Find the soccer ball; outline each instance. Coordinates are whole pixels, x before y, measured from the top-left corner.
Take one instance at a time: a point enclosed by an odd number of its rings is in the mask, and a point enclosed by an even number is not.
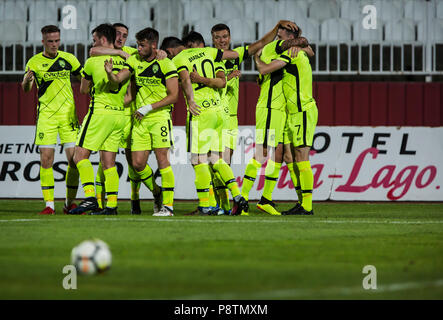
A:
[[[108,245],[104,241],[97,239],[93,239],[91,240],[86,240],[82,242],[78,245],[72,249],[71,256],[71,262],[75,267],[78,273],[90,275],[103,272],[110,268],[112,260],[111,252]]]

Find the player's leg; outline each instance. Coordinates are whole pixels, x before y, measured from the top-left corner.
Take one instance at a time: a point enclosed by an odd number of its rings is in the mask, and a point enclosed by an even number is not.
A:
[[[75,147],[75,143],[77,138],[79,126],[78,124],[78,120],[74,112],[73,112],[70,119],[66,121],[66,115],[58,116],[58,132],[60,137],[60,141],[64,148],[68,164],[66,175],[66,197],[63,210],[66,215],[71,209],[77,208],[77,205],[73,202],[76,198],[78,189],[79,181],[79,173],[73,159],[74,155]]]
[[[132,153],[130,148],[126,148],[125,151],[125,156],[127,161],[128,167],[128,176],[130,181],[131,189],[131,214],[141,214],[141,209],[140,205],[139,192],[141,184],[141,181],[139,176],[134,168],[132,164],[133,163],[132,158]]]
[[[290,118],[290,121],[299,125],[300,130],[294,136],[297,138],[292,142],[295,150],[295,157],[296,165],[299,171],[301,192],[302,192],[302,205],[297,210],[295,207],[285,214],[308,215],[313,215],[312,204],[312,196],[314,181],[313,173],[309,159],[309,153],[312,145],[315,128],[317,123],[318,115],[317,107],[314,104],[310,109],[297,113]]]
[[[65,214],[70,210],[78,206],[72,201],[76,200],[79,182],[79,173],[77,168],[73,160],[75,147],[75,143],[64,143],[66,158],[67,158],[68,164],[66,175],[66,197],[63,210]]]
[[[105,178],[106,202],[106,206],[104,209],[107,211],[106,214],[117,214],[117,204],[119,185],[119,176],[115,164],[116,152],[107,151],[103,150],[101,153],[101,157],[100,161],[102,165],[103,169],[103,173]]]
[[[100,153],[100,159],[96,174],[95,181],[95,188],[98,205],[100,209],[104,209],[105,208],[104,204],[105,204],[106,197],[105,188],[105,177],[103,169],[102,161],[103,155],[102,156],[103,151],[98,152]]]
[[[285,143],[284,148],[284,154],[283,158],[285,163],[287,164],[288,170],[296,192],[298,197],[298,201],[295,206],[294,208],[297,209],[301,206],[302,200],[302,196],[300,184],[300,180],[299,171],[297,166],[295,162],[295,151],[291,143]],[[281,213],[286,215],[287,210]]]
[[[175,181],[174,175],[169,159],[169,147],[165,148],[155,148],[154,152],[156,156],[159,170],[161,175],[162,185],[161,189],[162,193],[162,207],[159,213],[155,214],[157,216],[173,216],[173,204]]]
[[[40,160],[41,164],[40,169],[40,175],[41,187],[43,195],[44,200],[46,205],[44,210],[38,214],[55,214],[54,197],[54,178],[52,166],[54,160],[55,146],[39,146],[40,156]]]
[[[45,204],[45,208],[38,214],[55,214],[54,197],[54,179],[53,168],[52,168],[54,160],[55,148],[57,143],[58,125],[57,119],[50,119],[43,117],[39,117],[36,126],[35,144],[38,145],[40,156],[40,180],[43,197]]]

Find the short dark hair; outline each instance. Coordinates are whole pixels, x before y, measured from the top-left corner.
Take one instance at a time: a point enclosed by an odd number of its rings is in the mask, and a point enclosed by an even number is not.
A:
[[[129,29],[125,24],[121,23],[114,23],[113,26],[114,28],[121,27],[125,28],[128,32],[129,30]]]
[[[148,27],[146,28],[141,30],[137,32],[135,36],[137,41],[144,41],[142,40],[154,41],[158,43],[159,38],[159,34],[157,30],[156,30],[152,28]]]
[[[284,30],[289,34],[293,35],[295,37],[293,38],[298,38],[301,34],[301,30],[298,26],[298,29],[295,31],[291,30],[293,29],[282,27],[284,26],[279,25],[278,29],[280,29]]]
[[[47,25],[41,28],[41,33],[44,34],[53,33],[57,32],[60,33],[60,29],[57,26],[53,25]]]
[[[161,50],[166,51],[166,49],[171,48],[176,48],[180,46],[184,46],[184,43],[180,39],[176,37],[171,36],[169,37],[164,38],[160,47]]]
[[[230,28],[225,24],[222,23],[214,25],[211,29],[211,34],[215,32],[226,30],[227,30],[230,36]]]
[[[102,38],[100,37],[105,37],[109,43],[114,44],[116,37],[116,31],[112,24],[106,23],[102,24],[101,24],[92,30],[91,34],[96,33],[97,37]]]
[[[199,33],[195,31],[191,31],[190,33],[183,38],[183,40],[182,40],[186,47],[189,43],[194,43],[198,44],[203,43],[204,46],[205,44],[205,42],[203,36]]]

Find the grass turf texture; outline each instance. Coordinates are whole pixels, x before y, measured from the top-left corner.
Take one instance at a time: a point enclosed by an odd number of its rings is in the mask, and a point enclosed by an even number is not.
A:
[[[130,202],[120,201],[118,216],[67,216],[62,214],[62,201],[56,203],[57,214],[53,216],[39,216],[35,213],[42,209],[42,201],[26,200],[0,200],[0,299],[443,299],[443,204],[381,203],[314,203],[315,216],[269,216],[259,211],[254,203],[250,203],[250,216],[183,216],[197,206],[195,202],[175,202],[175,217],[152,217],[152,202],[142,202],[142,216],[130,216]],[[70,250],[81,241],[92,237],[99,238],[109,243],[113,256],[112,268],[101,276],[78,276],[77,290],[65,290],[62,286],[64,265],[70,264]],[[361,271],[365,265],[374,265],[377,269],[377,290],[365,290],[361,287],[364,275]],[[282,211],[291,207],[292,203],[279,203],[277,208]]]

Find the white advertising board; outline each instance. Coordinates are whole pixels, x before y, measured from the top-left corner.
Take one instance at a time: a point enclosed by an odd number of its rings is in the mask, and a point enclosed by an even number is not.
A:
[[[313,200],[366,201],[443,201],[443,128],[415,127],[320,127],[316,129],[313,149],[310,158],[314,176]],[[35,126],[0,126],[0,198],[42,198],[39,177],[39,159],[38,148],[33,145]],[[194,183],[195,176],[186,151],[186,135],[184,126],[175,126],[174,131],[175,148],[171,153],[171,162],[176,182],[175,199],[197,199]],[[237,180],[241,186],[244,171],[247,163],[253,155],[255,130],[253,126],[240,126],[239,131],[238,147],[233,156],[232,167]],[[54,164],[55,190],[55,198],[65,198],[65,176],[67,164],[62,145],[57,145]],[[287,167],[283,164],[273,198],[275,200],[293,200],[297,198]],[[116,159],[120,176],[119,199],[130,199],[130,184],[127,178],[127,163],[122,149]],[[260,199],[264,184],[264,166],[263,166],[250,193],[250,199]],[[152,194],[142,185],[140,195],[142,199],[152,199]],[[148,162],[155,172],[157,166],[153,153]],[[96,152],[90,159],[96,170],[99,158]],[[84,196],[81,186],[78,193],[79,199]],[[159,175],[155,180],[161,186],[161,179]]]

